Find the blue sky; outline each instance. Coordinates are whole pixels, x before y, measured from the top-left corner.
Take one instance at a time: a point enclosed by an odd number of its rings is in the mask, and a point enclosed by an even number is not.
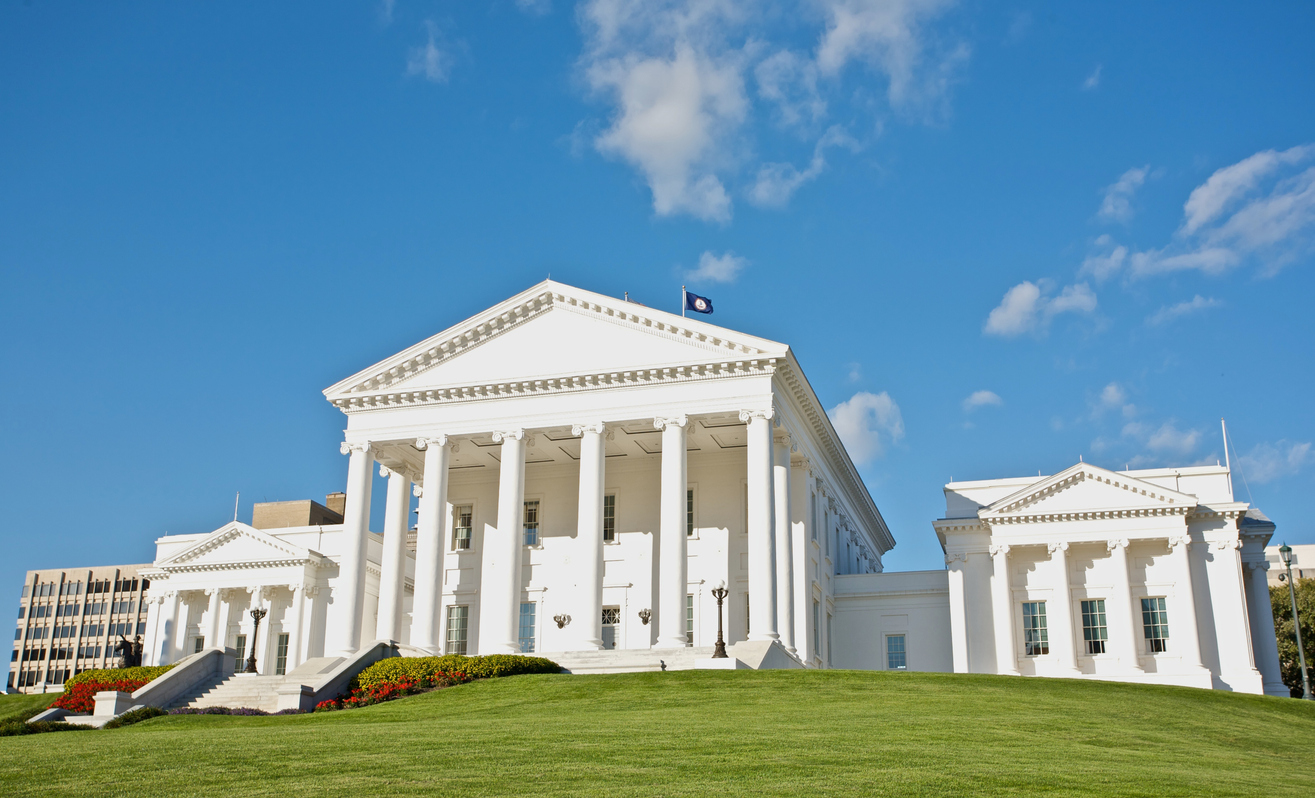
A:
[[[230,518],[236,490],[246,519],[253,501],[317,497],[344,486],[346,462],[337,452],[344,418],[319,395],[322,388],[546,277],[678,311],[681,283],[716,300],[715,323],[790,343],[847,440],[898,542],[887,569],[943,567],[929,522],[942,513],[945,481],[1056,472],[1083,458],[1102,465],[1184,465],[1223,459],[1218,419],[1227,418],[1242,468],[1236,492],[1266,510],[1288,542],[1315,542],[1302,505],[1315,485],[1312,246],[1315,241],[1315,13],[1309,3],[1090,5],[851,0],[772,2],[485,2],[230,5],[9,3],[0,7],[0,406],[4,424],[0,579],[17,591],[24,569],[150,560],[156,535],[211,530]]]

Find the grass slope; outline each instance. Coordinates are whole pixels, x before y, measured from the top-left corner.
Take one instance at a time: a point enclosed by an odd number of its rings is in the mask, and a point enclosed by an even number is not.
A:
[[[1315,744],[1315,707],[1306,702],[1187,689],[1015,677],[855,672],[743,671],[580,676],[529,676],[483,681],[364,709],[304,716],[257,718],[182,716],[159,718],[120,730],[0,738],[0,792],[6,795],[86,793],[136,795],[220,794],[267,795],[385,794],[581,796],[856,794],[860,795],[1268,795],[1309,790],[1309,756]]]
[[[0,722],[19,717],[33,711],[43,710],[59,697],[58,693],[51,694],[36,694],[32,695],[20,694],[0,695]]]

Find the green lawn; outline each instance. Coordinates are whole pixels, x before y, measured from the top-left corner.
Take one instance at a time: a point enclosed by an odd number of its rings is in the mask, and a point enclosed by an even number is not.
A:
[[[1130,795],[1165,796],[1309,794],[1315,745],[1315,703],[1186,689],[1047,679],[855,672],[743,671],[659,673],[601,676],[526,676],[484,681],[363,709],[305,716],[257,718],[202,716],[160,718],[120,730],[0,738],[0,794],[195,795],[636,795]]]
[[[48,694],[24,695],[26,694],[0,695],[0,722],[21,716],[26,713],[34,710],[38,711],[45,708],[60,696],[56,693]]]

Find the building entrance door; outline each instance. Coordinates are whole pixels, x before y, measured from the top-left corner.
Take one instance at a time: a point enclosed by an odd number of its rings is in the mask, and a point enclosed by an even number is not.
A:
[[[604,649],[614,649],[617,647],[616,642],[617,631],[620,621],[620,607],[604,607],[602,610],[602,639]]]

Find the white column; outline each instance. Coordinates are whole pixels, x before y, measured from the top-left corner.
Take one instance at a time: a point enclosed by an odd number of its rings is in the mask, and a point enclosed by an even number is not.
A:
[[[809,615],[811,611],[811,579],[809,571],[810,535],[809,527],[814,521],[810,514],[811,465],[806,459],[793,475],[791,483],[791,511],[794,519],[792,541],[792,584],[794,608],[794,640],[797,654],[807,662],[808,634]]]
[[[967,556],[962,552],[947,553],[946,560],[948,571],[948,588],[950,611],[953,673],[969,673],[969,656],[966,611],[966,596],[964,582],[964,573],[967,563]]]
[[[450,450],[447,435],[416,440],[416,447],[425,451],[423,486],[419,506],[415,568],[415,586],[410,640],[412,645],[436,655],[441,653],[442,635],[438,629],[443,571],[450,456]]]
[[[1132,596],[1130,570],[1131,565],[1128,555],[1129,540],[1124,539],[1106,541],[1113,560],[1114,582],[1107,619],[1109,632],[1112,638],[1117,640],[1117,649],[1109,653],[1118,653],[1126,671],[1135,675],[1144,672],[1140,664],[1142,620],[1138,603]]]
[[[777,627],[782,643],[791,654],[796,653],[794,638],[793,567],[791,518],[792,514],[791,467],[791,442],[788,432],[774,438],[774,479],[773,490],[775,509],[776,584],[777,594]]]
[[[325,647],[337,655],[346,656],[355,653],[360,647],[365,598],[366,565],[372,479],[373,453],[369,444],[342,443],[341,452],[350,455],[341,549],[338,572],[329,610],[326,633],[329,642]]]
[[[403,601],[406,561],[406,542],[410,509],[410,496],[411,480],[404,474],[381,466],[380,475],[388,478],[383,540],[379,603],[375,639],[400,641],[403,610]]]
[[[301,653],[304,624],[306,586],[302,583],[296,583],[288,586],[292,593],[291,603],[288,612],[289,641],[286,658],[285,673],[290,672],[302,662],[302,657]]]
[[[1245,573],[1250,624],[1256,667],[1261,673],[1265,694],[1289,697],[1288,689],[1282,682],[1276,646],[1276,636],[1266,572],[1270,564],[1262,560],[1247,562]]]
[[[221,591],[218,587],[206,591],[209,598],[205,631],[203,631],[205,648],[224,647],[220,638],[220,627]]]
[[[492,535],[486,535],[483,572],[480,582],[480,627],[479,654],[519,654],[518,631],[523,539],[525,434],[521,429],[493,433],[493,441],[502,443],[499,485],[497,527]]]
[[[1216,596],[1212,622],[1216,632],[1221,675],[1238,691],[1247,690],[1243,685],[1247,677],[1254,681],[1260,674],[1255,656],[1241,553],[1243,543],[1238,537],[1213,542],[1213,557],[1207,561],[1208,581]]]
[[[1071,582],[1067,553],[1070,546],[1067,542],[1048,544],[1053,569],[1058,572],[1051,575],[1055,580],[1054,607],[1052,612],[1047,613],[1048,619],[1059,619],[1053,630],[1050,643],[1051,651],[1057,654],[1058,663],[1061,669],[1075,673],[1079,673],[1076,657],[1077,644],[1071,590]]]
[[[997,673],[1002,674],[1018,675],[1017,656],[1014,633],[1014,617],[1009,573],[1008,556],[1011,547],[1007,545],[991,545],[990,552],[993,562],[993,573],[991,578],[993,622],[997,663]]]
[[[172,663],[177,640],[179,636],[179,624],[180,596],[178,591],[170,591],[165,594],[160,619],[161,626],[157,634],[155,658],[155,665],[166,665]]]
[[[248,588],[250,599],[247,611],[245,615],[245,621],[251,625],[246,654],[248,657],[255,651],[257,672],[261,674],[272,674],[273,669],[267,661],[269,632],[272,621],[267,614],[262,620],[258,627],[250,614],[251,610],[263,608],[265,590],[264,586]],[[261,644],[262,635],[265,642]]]
[[[603,507],[605,484],[605,426],[601,421],[590,424],[572,426],[573,435],[581,436],[579,467],[577,551],[578,587],[576,617],[573,622],[577,625],[578,647],[583,650],[601,650],[603,646],[601,631],[602,590],[604,571]]]
[[[685,620],[687,587],[687,520],[686,500],[688,487],[687,470],[686,435],[687,417],[655,418],[655,427],[662,430],[659,537],[659,577],[658,635],[655,648],[685,647],[688,643]]]
[[[778,640],[776,622],[775,547],[772,448],[772,410],[762,411],[740,411],[740,420],[747,422],[748,559],[749,570],[750,622],[749,641]]]
[[[1168,544],[1178,568],[1179,582],[1175,586],[1175,613],[1168,618],[1171,637],[1177,637],[1181,644],[1170,643],[1180,655],[1183,666],[1187,668],[1203,668],[1200,647],[1195,595],[1189,556],[1190,536],[1185,534],[1169,539]]]

